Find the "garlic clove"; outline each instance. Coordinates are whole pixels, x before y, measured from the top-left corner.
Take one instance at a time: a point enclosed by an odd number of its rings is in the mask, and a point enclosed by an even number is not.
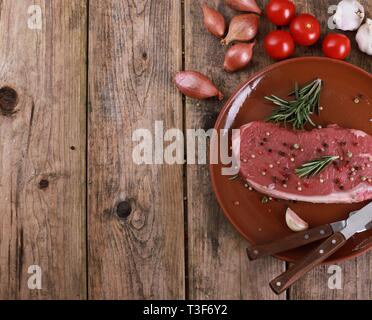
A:
[[[224,18],[221,13],[205,4],[203,4],[202,7],[204,18],[204,23],[207,30],[215,36],[219,38],[221,38],[225,35],[226,27],[226,23]]]
[[[372,55],[372,19],[367,19],[366,23],[361,26],[358,31],[356,37],[356,41],[358,44],[360,50],[365,53],[369,55]]]
[[[286,222],[288,226],[292,231],[297,232],[304,231],[308,229],[309,227],[308,223],[301,219],[292,209],[288,208],[286,212]]]
[[[343,0],[338,4],[336,12],[333,18],[337,28],[344,31],[353,31],[358,29],[362,23],[365,17],[365,10],[363,6],[359,2],[355,0]]]
[[[212,82],[209,78],[202,74],[198,72],[194,71],[184,71],[178,72],[175,76],[174,81],[178,89],[185,95],[191,98],[202,100],[213,97],[217,97],[219,100],[223,100],[223,95]]]
[[[258,32],[259,20],[259,16],[255,14],[243,14],[234,17],[231,21],[229,28],[229,31],[225,39],[220,42],[224,45],[227,45],[234,41],[249,41],[255,38]]]
[[[252,59],[253,55],[253,49],[257,42],[252,43],[239,43],[232,46],[227,52],[225,57],[224,66],[225,71],[230,72],[234,72],[241,69],[245,67],[249,64]]]
[[[256,13],[260,15],[261,15],[262,12],[257,3],[255,0],[226,0],[226,4],[231,8],[238,11],[242,11]]]

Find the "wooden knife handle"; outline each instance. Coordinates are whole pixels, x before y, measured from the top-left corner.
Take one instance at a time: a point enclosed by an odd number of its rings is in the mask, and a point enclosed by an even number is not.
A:
[[[286,290],[308,272],[321,263],[341,248],[346,242],[345,237],[340,233],[336,233],[328,239],[322,244],[303,259],[271,282],[270,285],[272,289],[276,294],[280,294]]]
[[[278,253],[287,251],[322,239],[330,237],[334,233],[330,225],[324,225],[319,227],[313,228],[309,230],[296,233],[280,240],[269,243],[262,245],[260,245],[247,249],[247,253],[250,260],[254,260],[271,255]]]

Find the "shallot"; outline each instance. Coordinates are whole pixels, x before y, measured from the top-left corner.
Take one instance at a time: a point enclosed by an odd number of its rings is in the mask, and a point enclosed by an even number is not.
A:
[[[232,46],[227,52],[225,57],[224,68],[227,72],[234,72],[241,69],[245,67],[249,64],[252,59],[253,55],[253,49],[257,42],[251,43],[239,43]]]
[[[337,10],[333,18],[337,28],[344,31],[353,31],[358,29],[362,23],[364,19],[365,15],[365,10],[363,6],[359,2],[355,0],[343,0],[337,5]]]
[[[218,97],[219,100],[223,100],[223,95],[212,82],[209,78],[202,74],[198,72],[194,71],[181,71],[183,72],[178,72],[175,76],[174,80],[177,87],[183,94],[191,98],[197,99],[201,100],[213,97]]]
[[[227,34],[226,38],[221,41],[222,45],[227,45],[234,41],[249,41],[255,38],[258,32],[259,18],[256,14],[243,14],[234,17],[231,21],[228,34]]]
[[[221,13],[205,4],[203,4],[202,7],[203,12],[204,16],[204,22],[205,26],[209,32],[216,36],[216,37],[221,38],[225,35],[226,27],[226,23],[224,18]]]
[[[303,231],[308,229],[309,227],[308,223],[301,219],[292,209],[288,208],[286,214],[286,222],[288,226],[292,231],[297,232]]]
[[[233,9],[239,11],[249,12],[256,13],[260,15],[262,12],[257,3],[255,0],[226,0],[226,4]]]
[[[372,55],[372,19],[367,19],[366,23],[361,26],[358,31],[356,36],[356,40],[361,51],[369,55]]]

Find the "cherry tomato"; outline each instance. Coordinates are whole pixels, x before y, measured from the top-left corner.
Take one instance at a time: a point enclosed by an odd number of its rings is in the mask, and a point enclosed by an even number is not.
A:
[[[293,37],[295,42],[300,45],[306,46],[310,46],[314,44],[318,41],[320,37],[321,29],[319,21],[313,16],[309,14],[301,14],[294,19],[291,23],[290,27],[290,31]]]
[[[265,38],[264,43],[266,52],[274,59],[281,60],[290,57],[294,52],[295,48],[295,44],[292,37],[289,32],[280,30],[270,32]]]
[[[347,58],[350,53],[351,49],[351,43],[348,37],[342,34],[336,33],[331,33],[326,36],[323,42],[323,52],[326,56],[331,58],[343,60]]]
[[[295,16],[296,12],[296,10],[295,6],[293,2],[289,0],[270,0],[266,8],[266,14],[269,20],[274,24],[278,26],[283,26],[287,25],[292,21]]]

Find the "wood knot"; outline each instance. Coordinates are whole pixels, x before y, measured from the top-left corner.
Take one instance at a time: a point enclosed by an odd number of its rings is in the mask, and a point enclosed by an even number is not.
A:
[[[39,183],[39,189],[43,190],[48,188],[49,186],[49,181],[45,179],[42,179]]]
[[[117,206],[117,216],[122,219],[127,219],[130,215],[132,212],[132,208],[131,204],[127,201],[122,201],[124,202],[120,202]]]
[[[2,87],[0,90],[0,109],[3,115],[8,115],[6,116],[13,114],[18,103],[18,94],[15,90],[11,88],[6,86],[7,87]]]

